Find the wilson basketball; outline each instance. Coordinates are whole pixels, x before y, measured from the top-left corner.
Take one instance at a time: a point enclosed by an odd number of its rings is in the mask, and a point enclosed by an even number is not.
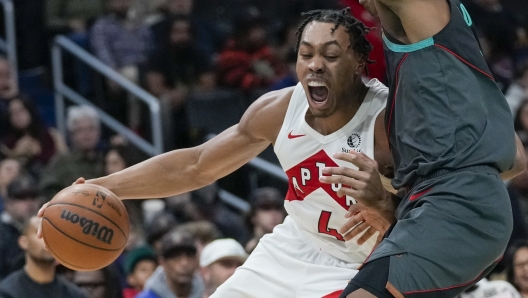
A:
[[[71,269],[79,271],[90,271],[104,267],[112,263],[123,251],[128,238],[130,227],[128,214],[125,207],[115,194],[103,187],[92,184],[77,184],[66,188],[56,194],[44,212],[42,222],[42,233],[49,252],[62,264]]]

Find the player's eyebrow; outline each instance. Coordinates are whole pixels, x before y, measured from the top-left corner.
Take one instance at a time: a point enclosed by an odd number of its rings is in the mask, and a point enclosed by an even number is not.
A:
[[[340,44],[336,41],[338,40],[333,40],[326,42],[322,45],[325,47],[326,47],[333,44],[339,46],[337,47],[342,48]],[[314,48],[312,47],[315,47],[310,43],[306,41],[301,41],[300,44],[303,45]]]

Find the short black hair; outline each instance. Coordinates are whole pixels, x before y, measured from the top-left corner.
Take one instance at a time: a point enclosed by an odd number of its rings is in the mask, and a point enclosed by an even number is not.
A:
[[[365,62],[365,72],[368,74],[367,64],[374,63],[374,61],[369,59],[369,55],[373,48],[372,44],[367,40],[366,35],[372,28],[368,27],[363,23],[355,18],[350,13],[350,7],[338,10],[314,10],[300,14],[307,17],[300,25],[296,33],[297,37],[296,51],[298,53],[302,34],[306,26],[312,21],[328,23],[334,23],[335,25],[332,31],[332,35],[340,25],[344,27],[346,32],[349,34],[351,44],[351,48],[357,53],[358,53]]]

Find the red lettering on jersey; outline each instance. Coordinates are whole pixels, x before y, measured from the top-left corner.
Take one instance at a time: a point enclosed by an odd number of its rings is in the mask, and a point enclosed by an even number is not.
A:
[[[319,233],[321,233],[329,235],[334,237],[338,240],[341,241],[345,241],[342,235],[338,233],[339,232],[335,229],[329,228],[328,225],[332,212],[324,211],[322,211],[319,220],[318,225],[318,229]]]
[[[346,203],[346,197],[344,196],[340,198],[335,191],[332,190],[332,185],[319,182],[319,168],[317,167],[317,163],[322,163],[326,165],[326,167],[338,167],[337,163],[323,150],[322,150],[317,153],[289,169],[286,173],[289,179],[289,188],[286,196],[286,200],[291,201],[302,201],[307,196],[317,189],[321,188],[340,205],[348,211],[348,207]],[[305,185],[302,184],[302,176],[301,169],[308,169],[310,172],[311,179],[305,181]]]

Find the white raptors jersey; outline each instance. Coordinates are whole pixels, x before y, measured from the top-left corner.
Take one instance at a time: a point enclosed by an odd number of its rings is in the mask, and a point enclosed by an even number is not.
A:
[[[322,168],[329,167],[346,166],[357,170],[353,164],[334,159],[333,154],[339,152],[348,152],[352,150],[365,153],[369,158],[374,158],[374,133],[375,121],[380,112],[385,108],[388,91],[387,87],[374,78],[366,84],[370,89],[355,116],[344,127],[329,135],[321,135],[306,123],[305,118],[308,107],[307,97],[300,82],[295,88],[286,113],[285,119],[276,141],[274,150],[289,180],[289,188],[285,201],[285,209],[297,225],[300,231],[314,246],[323,250],[335,257],[348,262],[361,264],[370,253],[375,243],[375,236],[361,246],[357,245],[356,238],[345,242],[342,236],[337,231],[346,221],[345,215],[349,206],[356,202],[350,197],[338,197],[336,192],[342,186],[326,184],[319,182]]]

